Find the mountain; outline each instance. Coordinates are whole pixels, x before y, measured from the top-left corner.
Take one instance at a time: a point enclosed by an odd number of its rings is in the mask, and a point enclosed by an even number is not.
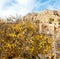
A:
[[[37,23],[39,24],[37,25],[39,29],[39,32],[42,33],[47,34],[54,39],[53,40],[54,45],[51,45],[55,48],[53,48],[54,52],[55,55],[55,52],[57,56],[60,57],[60,42],[59,44],[60,40],[60,11],[53,10],[49,10],[47,9],[45,10],[40,13],[30,13],[22,18],[22,20],[27,21],[32,21],[30,22],[34,21],[32,22]]]
[[[47,9],[45,10],[41,11],[43,12],[37,13],[30,13],[22,18],[24,19],[22,20],[34,20],[32,21],[38,20],[43,23],[46,22],[44,23],[49,23],[50,19],[51,18],[55,20],[51,23],[54,23],[60,21],[60,11],[53,10],[49,10]]]
[[[35,23],[36,23],[36,22],[40,24],[42,24],[40,27],[43,26],[44,28],[45,29],[47,27],[47,25],[49,25],[48,27],[50,28],[50,30],[53,29],[51,26],[53,26],[54,27],[54,31],[57,33],[58,30],[60,30],[60,11],[56,11],[56,10],[48,10],[48,9],[44,10],[42,12],[39,13],[30,13],[22,18],[23,21],[31,21],[32,22],[32,21]],[[53,33],[53,31],[49,31]],[[44,30],[45,32],[47,32]],[[46,25],[46,26],[45,26]],[[50,27],[49,26],[50,26]],[[51,28],[50,28],[51,27]],[[40,29],[41,30],[41,29]],[[43,29],[42,30],[43,30]],[[47,29],[48,30],[48,29]]]

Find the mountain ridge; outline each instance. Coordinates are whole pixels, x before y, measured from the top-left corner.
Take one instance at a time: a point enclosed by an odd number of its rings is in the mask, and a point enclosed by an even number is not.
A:
[[[52,22],[52,24],[56,23],[60,23],[60,11],[53,10],[49,10],[47,9],[45,10],[41,11],[43,12],[37,13],[30,13],[23,17],[22,16],[22,20],[27,21],[27,20],[34,21],[38,20],[43,23],[48,23]],[[50,19],[55,19],[52,21],[50,21]]]

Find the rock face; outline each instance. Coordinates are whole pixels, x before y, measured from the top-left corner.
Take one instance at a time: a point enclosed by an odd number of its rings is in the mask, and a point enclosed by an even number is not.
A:
[[[43,32],[49,31],[48,32],[50,31],[50,33],[54,33],[52,32],[53,28],[51,27],[54,27],[54,31],[57,35],[57,33],[60,29],[60,11],[52,10],[47,10],[49,9],[45,10],[40,13],[36,13],[28,14],[28,15],[23,17],[22,19],[25,21],[33,21],[35,23],[37,23],[37,25],[40,26],[39,28],[43,27],[42,28],[45,28],[41,30],[41,29],[39,30]]]
[[[40,33],[44,33],[44,34],[48,35],[53,38],[53,42],[52,47],[54,48],[52,48],[54,55],[55,53],[55,59],[57,55],[58,58],[60,58],[60,11],[52,10],[47,10],[49,9],[45,10],[40,13],[36,13],[28,14],[28,15],[23,17],[22,19],[25,21],[29,21],[27,20],[32,21],[37,24],[38,28]]]
[[[60,12],[59,11],[51,10],[47,10],[49,9],[45,10],[40,13],[35,13],[29,14],[26,16],[22,18],[25,20],[29,20],[29,19],[34,21],[35,20],[40,20],[40,22],[50,23],[49,22],[50,17],[51,18],[54,19],[54,22],[58,21],[60,18]]]

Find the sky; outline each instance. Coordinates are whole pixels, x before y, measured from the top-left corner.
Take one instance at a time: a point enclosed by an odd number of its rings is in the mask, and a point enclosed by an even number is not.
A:
[[[7,17],[11,15],[15,15],[13,16],[17,15],[15,14],[23,16],[29,13],[36,12],[40,12],[46,9],[56,10],[60,10],[60,0],[0,0],[0,16]]]

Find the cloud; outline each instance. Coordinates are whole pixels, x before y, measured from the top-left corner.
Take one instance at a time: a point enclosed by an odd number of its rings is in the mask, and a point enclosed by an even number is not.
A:
[[[2,4],[1,2],[0,6],[1,4],[0,9],[0,14],[1,12],[0,16],[6,16],[19,14],[24,15],[30,12],[32,12],[32,10],[35,6],[35,2],[36,4],[35,0],[8,0],[10,1],[6,0],[2,0]]]
[[[20,14],[24,16],[25,15],[28,13],[35,12],[39,12],[45,9],[53,9],[60,10],[60,0],[56,1],[58,0],[0,0],[0,16],[4,16],[8,17],[10,15],[16,15],[16,14],[20,15]]]
[[[60,10],[60,0],[56,1],[58,0],[44,0],[44,2],[41,2],[41,0],[38,0],[38,1],[33,11],[38,12],[39,12],[46,9],[56,10]]]

